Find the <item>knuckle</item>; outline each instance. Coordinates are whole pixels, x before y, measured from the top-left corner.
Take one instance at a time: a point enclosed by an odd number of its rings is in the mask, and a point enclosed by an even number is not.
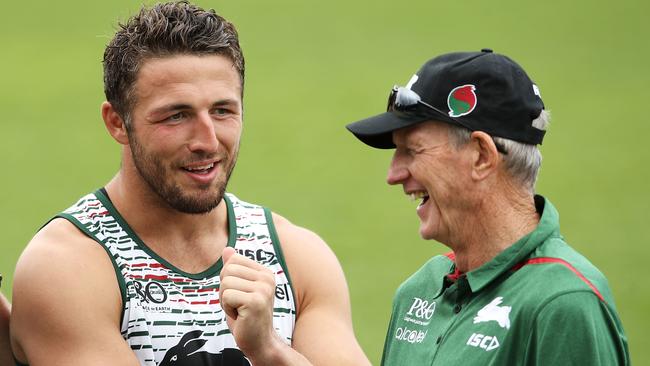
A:
[[[265,270],[261,272],[261,276],[263,281],[274,286],[275,286],[275,276],[272,271],[267,268],[265,268]]]
[[[257,308],[261,308],[266,307],[268,303],[267,298],[268,297],[263,294],[258,292],[252,295],[250,299],[251,299],[251,305]]]
[[[231,281],[232,283],[232,278],[230,277],[221,278],[220,289],[222,292],[232,287]]]

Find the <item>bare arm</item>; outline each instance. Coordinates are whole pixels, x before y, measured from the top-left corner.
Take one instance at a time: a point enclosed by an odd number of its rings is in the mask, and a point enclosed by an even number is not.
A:
[[[292,224],[282,217],[274,215],[274,219],[287,264],[295,289],[298,305],[296,326],[293,338],[293,348],[309,359],[314,365],[371,365],[357,341],[353,330],[349,292],[343,271],[336,256],[322,239],[312,232]]]
[[[297,298],[297,318],[292,340],[292,348],[285,345],[272,329],[272,312],[274,284],[272,274],[256,263],[233,253],[229,247],[224,252],[225,267],[222,271],[222,305],[228,316],[228,323],[239,346],[255,366],[272,365],[370,365],[353,333],[348,289],[342,270],[334,254],[322,240],[312,232],[296,226],[276,214],[274,218]]]
[[[59,219],[49,224],[34,237],[20,258],[16,268],[13,292],[13,309],[11,317],[11,334],[14,353],[19,361],[35,366],[46,365],[118,365],[139,365],[135,356],[120,334],[121,297],[111,262],[103,248],[82,234],[69,222]]]
[[[13,365],[12,353],[11,351],[9,339],[9,323],[10,311],[11,309],[10,304],[4,296],[0,292],[0,366],[9,366]]]

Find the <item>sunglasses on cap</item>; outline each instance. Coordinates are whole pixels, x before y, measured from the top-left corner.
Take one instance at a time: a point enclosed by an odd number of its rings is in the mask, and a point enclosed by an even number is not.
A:
[[[431,105],[423,101],[419,95],[413,90],[403,87],[394,86],[392,89],[388,100],[387,111],[413,111],[419,104],[442,115],[448,114]]]
[[[448,115],[448,113],[444,112],[437,108],[423,101],[421,97],[413,90],[403,87],[394,86],[391,91],[388,100],[387,111],[392,111],[405,112],[414,111],[419,105],[423,106],[444,116]],[[507,155],[507,152],[505,148],[502,144],[498,143],[492,139],[498,152]]]

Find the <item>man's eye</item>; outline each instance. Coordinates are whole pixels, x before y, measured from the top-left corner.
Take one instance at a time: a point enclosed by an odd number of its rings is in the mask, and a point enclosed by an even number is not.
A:
[[[181,121],[184,116],[185,115],[181,112],[174,114],[168,117],[167,119],[170,121]]]
[[[219,116],[224,116],[230,113],[231,112],[227,109],[223,108],[217,108],[213,110],[213,113]]]

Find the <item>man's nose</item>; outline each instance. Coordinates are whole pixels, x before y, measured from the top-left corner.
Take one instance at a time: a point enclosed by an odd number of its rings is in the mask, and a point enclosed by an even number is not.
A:
[[[391,161],[388,171],[387,179],[386,180],[389,185],[394,185],[402,183],[407,179],[409,175],[408,171],[403,163],[400,158],[396,155],[394,155]]]
[[[191,140],[188,146],[189,150],[193,152],[198,152],[200,151],[208,153],[212,153],[216,152],[219,146],[219,141],[217,137],[215,123],[207,111],[197,114],[193,123],[192,135]]]

